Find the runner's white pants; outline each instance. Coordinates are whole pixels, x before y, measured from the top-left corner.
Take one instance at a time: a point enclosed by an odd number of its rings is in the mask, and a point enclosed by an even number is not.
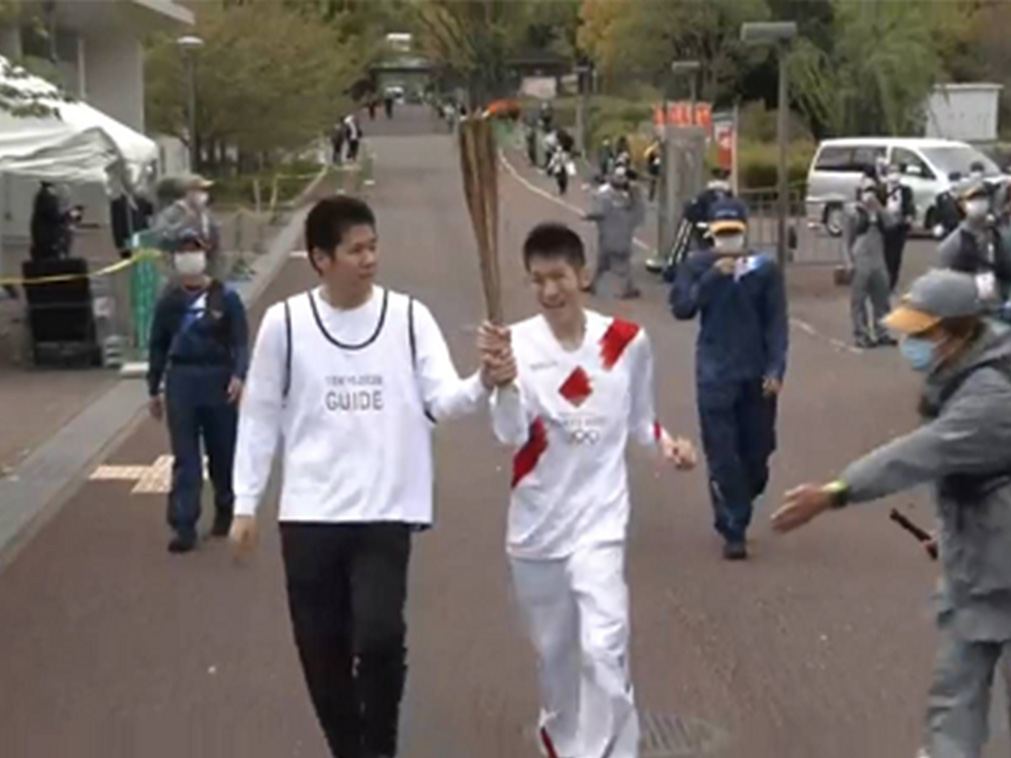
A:
[[[544,752],[551,758],[634,758],[638,757],[639,727],[628,665],[629,631],[629,608],[628,591],[624,576],[624,543],[593,546],[560,560],[538,560],[510,559],[515,589],[538,659],[541,700],[540,730]]]

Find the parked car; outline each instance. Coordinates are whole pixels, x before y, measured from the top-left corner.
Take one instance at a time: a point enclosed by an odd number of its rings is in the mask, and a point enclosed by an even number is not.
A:
[[[833,236],[842,235],[845,204],[855,200],[856,191],[865,172],[874,169],[880,157],[900,167],[904,175],[904,181],[912,188],[917,211],[914,227],[915,232],[930,232],[937,223],[936,203],[938,196],[952,188],[953,177],[968,175],[972,164],[978,162],[983,164],[987,180],[1003,183],[1008,179],[993,161],[977,149],[966,143],[947,140],[916,138],[853,138],[827,140],[820,144],[810,167],[807,184],[806,209],[809,227],[822,227]]]

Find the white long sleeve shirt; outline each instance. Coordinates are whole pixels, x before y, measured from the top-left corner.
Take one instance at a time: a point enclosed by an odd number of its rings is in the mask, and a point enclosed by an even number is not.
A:
[[[513,485],[508,522],[507,548],[511,556],[523,559],[560,559],[587,545],[624,541],[630,512],[625,454],[629,436],[644,446],[655,449],[662,430],[655,417],[653,389],[653,359],[648,335],[636,324],[587,311],[585,340],[580,348],[569,352],[558,343],[545,319],[539,316],[513,327],[513,347],[519,367],[519,379],[515,386],[494,392],[491,403],[494,431],[499,440],[516,448],[513,469]]]
[[[358,309],[343,311],[329,306],[318,290],[290,298],[290,371],[288,367],[289,336],[284,303],[274,305],[265,314],[256,342],[240,414],[234,477],[236,515],[254,515],[264,493],[279,442],[283,448],[280,517],[281,521],[339,523],[396,521],[418,525],[430,525],[433,515],[432,422],[474,412],[488,396],[477,375],[462,381],[455,370],[445,339],[427,307],[405,296],[375,287],[372,298]]]

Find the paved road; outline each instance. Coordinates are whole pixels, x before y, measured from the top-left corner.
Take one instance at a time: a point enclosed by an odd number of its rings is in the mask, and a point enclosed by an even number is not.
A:
[[[632,469],[635,512],[628,567],[633,594],[633,663],[639,701],[652,728],[644,758],[703,756],[722,758],[891,758],[915,753],[933,644],[928,605],[936,571],[888,521],[885,507],[871,507],[828,519],[793,539],[775,538],[760,518],[752,563],[732,566],[719,561],[701,475],[653,477],[650,464],[636,453]],[[90,482],[0,576],[0,728],[7,755],[23,758],[283,757],[323,758],[325,752],[300,679],[284,606],[276,530],[267,527],[259,554],[250,566],[234,566],[223,544],[208,543],[182,560],[166,554],[162,496],[131,494],[132,482]],[[405,718],[406,758],[513,758],[536,755],[530,728],[536,702],[533,663],[511,604],[503,552],[508,456],[493,443],[485,419],[471,419],[437,432],[439,528],[418,538],[412,577],[411,676]],[[372,198],[379,211],[385,280],[427,301],[442,324],[461,367],[473,368],[473,330],[481,315],[476,256],[448,137],[424,134],[427,118],[418,114],[396,138],[376,137],[377,169]],[[828,476],[849,457],[915,423],[915,384],[891,354],[855,355],[838,349],[822,336],[795,330],[791,377],[782,413],[782,452],[776,460],[773,493],[803,480]],[[594,306],[637,319],[648,328],[657,346],[660,414],[672,429],[696,434],[692,386],[694,328],[669,321],[659,283],[648,284],[646,300],[629,307],[604,300]],[[519,318],[534,310],[517,261],[522,235],[534,223],[563,213],[512,178],[502,182],[504,265],[509,316]],[[147,465],[166,452],[164,429],[149,421],[108,458],[109,465]],[[264,300],[270,302],[312,284],[305,260],[291,260]],[[907,497],[919,519],[930,519],[923,499]]]

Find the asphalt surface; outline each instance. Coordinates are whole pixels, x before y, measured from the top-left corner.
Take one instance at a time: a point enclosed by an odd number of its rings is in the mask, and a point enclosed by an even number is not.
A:
[[[835,515],[790,538],[772,537],[766,518],[773,501],[758,515],[752,562],[725,565],[712,532],[703,474],[654,476],[652,463],[633,451],[634,522],[628,547],[633,604],[633,672],[649,735],[642,757],[713,756],[720,758],[911,758],[918,746],[934,641],[929,603],[937,572],[914,543],[890,524],[882,504]],[[264,509],[261,548],[250,565],[235,566],[224,543],[205,542],[197,553],[179,559],[165,552],[164,496],[131,494],[131,482],[89,482],[0,576],[0,753],[16,758],[323,757],[327,754],[305,694],[288,624],[271,492]],[[493,442],[486,418],[473,418],[437,431],[438,527],[416,540],[410,603],[410,680],[404,718],[405,758],[514,758],[534,755],[535,667],[512,604],[503,547],[510,456]],[[442,325],[461,370],[475,367],[474,329],[482,314],[477,260],[450,138],[430,131],[427,114],[407,111],[390,125],[364,123],[376,155],[376,183],[369,194],[379,214],[384,283],[425,300]],[[781,453],[776,457],[772,494],[802,481],[830,477],[847,460],[915,424],[916,384],[893,353],[854,354],[831,341],[835,315],[821,329],[794,328],[790,375],[781,413]],[[630,305],[601,298],[591,306],[642,322],[655,341],[659,414],[670,429],[697,437],[693,384],[694,325],[676,325],[665,310],[663,286],[650,280],[643,301]],[[502,251],[508,315],[516,319],[534,312],[518,261],[523,234],[537,221],[576,219],[511,177],[502,179]],[[106,462],[115,465],[148,465],[168,451],[163,427],[147,421]],[[262,301],[265,305],[314,283],[306,260],[292,259]],[[927,525],[932,517],[924,496],[896,500]],[[795,310],[826,304],[802,289],[795,294]],[[1005,737],[991,755],[1009,755]]]

